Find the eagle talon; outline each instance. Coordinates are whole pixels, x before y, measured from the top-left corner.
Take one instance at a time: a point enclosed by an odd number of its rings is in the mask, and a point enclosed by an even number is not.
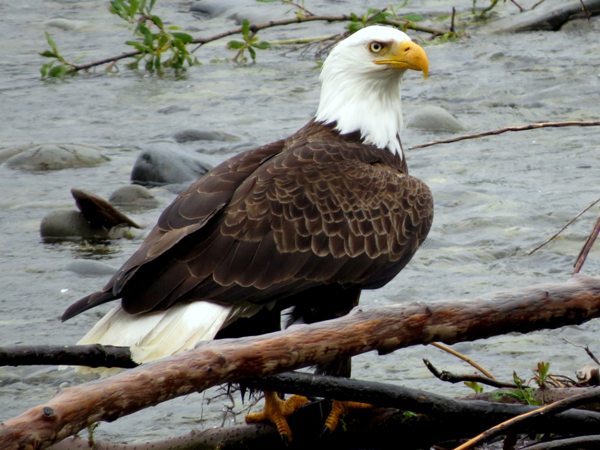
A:
[[[245,419],[247,423],[270,422],[276,427],[279,435],[283,442],[287,445],[292,442],[292,432],[287,422],[286,418],[308,402],[310,401],[305,397],[294,395],[286,400],[282,400],[277,393],[270,391],[264,391],[265,403],[263,411],[248,414]]]
[[[343,401],[333,400],[331,410],[325,422],[322,434],[324,436],[334,433],[338,426],[342,416],[354,409],[366,409],[374,407],[370,404],[350,401]]]

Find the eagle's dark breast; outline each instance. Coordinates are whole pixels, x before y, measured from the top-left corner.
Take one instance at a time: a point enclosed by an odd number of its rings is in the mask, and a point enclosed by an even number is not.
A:
[[[176,303],[203,299],[225,304],[277,304],[279,309],[302,302],[302,294],[326,293],[339,288],[354,292],[357,299],[361,289],[380,287],[392,279],[411,258],[428,233],[433,218],[433,204],[430,191],[423,182],[408,175],[405,162],[388,151],[360,143],[359,135],[339,135],[332,127],[312,122],[288,138],[239,155],[226,161],[195,182],[164,211],[157,224],[139,248],[102,290],[75,303],[65,312],[64,319],[99,304],[121,297],[125,311],[136,313],[167,308]]]

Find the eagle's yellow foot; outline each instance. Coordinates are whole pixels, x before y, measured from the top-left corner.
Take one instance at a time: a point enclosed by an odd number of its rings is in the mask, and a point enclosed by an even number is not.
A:
[[[345,414],[349,412],[353,409],[365,409],[374,407],[370,404],[350,401],[343,401],[333,400],[331,410],[325,422],[323,432],[327,434],[328,433],[333,433],[337,428],[339,424],[341,417]]]
[[[286,417],[290,415],[310,401],[304,396],[293,395],[286,400],[281,399],[276,392],[270,391],[264,391],[265,401],[265,405],[263,411],[255,413],[248,414],[245,419],[247,423],[252,423],[269,421],[275,425],[280,436],[285,442],[291,442],[292,438],[292,432],[287,422]]]

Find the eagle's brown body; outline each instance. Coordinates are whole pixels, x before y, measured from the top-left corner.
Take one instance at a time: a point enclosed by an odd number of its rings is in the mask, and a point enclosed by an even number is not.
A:
[[[427,235],[434,214],[431,192],[423,182],[408,175],[405,160],[384,149],[361,143],[359,134],[340,135],[332,126],[311,122],[292,136],[238,155],[224,162],[195,182],[167,208],[141,246],[113,277],[102,290],[78,301],[64,312],[64,320],[102,303],[120,298],[124,311],[134,314],[166,309],[177,303],[201,300],[235,306],[240,311],[225,324],[232,330],[236,329],[236,318],[261,318],[262,307],[277,313],[286,307],[297,306],[296,316],[302,316],[309,322],[343,314],[356,304],[361,289],[378,288],[390,281],[408,262]],[[255,323],[228,334],[255,334],[272,328]]]

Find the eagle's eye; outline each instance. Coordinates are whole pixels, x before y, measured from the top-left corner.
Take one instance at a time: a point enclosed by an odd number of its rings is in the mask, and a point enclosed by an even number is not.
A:
[[[374,41],[369,44],[369,50],[373,53],[379,53],[382,49],[383,51],[384,46],[385,45],[380,42]]]

